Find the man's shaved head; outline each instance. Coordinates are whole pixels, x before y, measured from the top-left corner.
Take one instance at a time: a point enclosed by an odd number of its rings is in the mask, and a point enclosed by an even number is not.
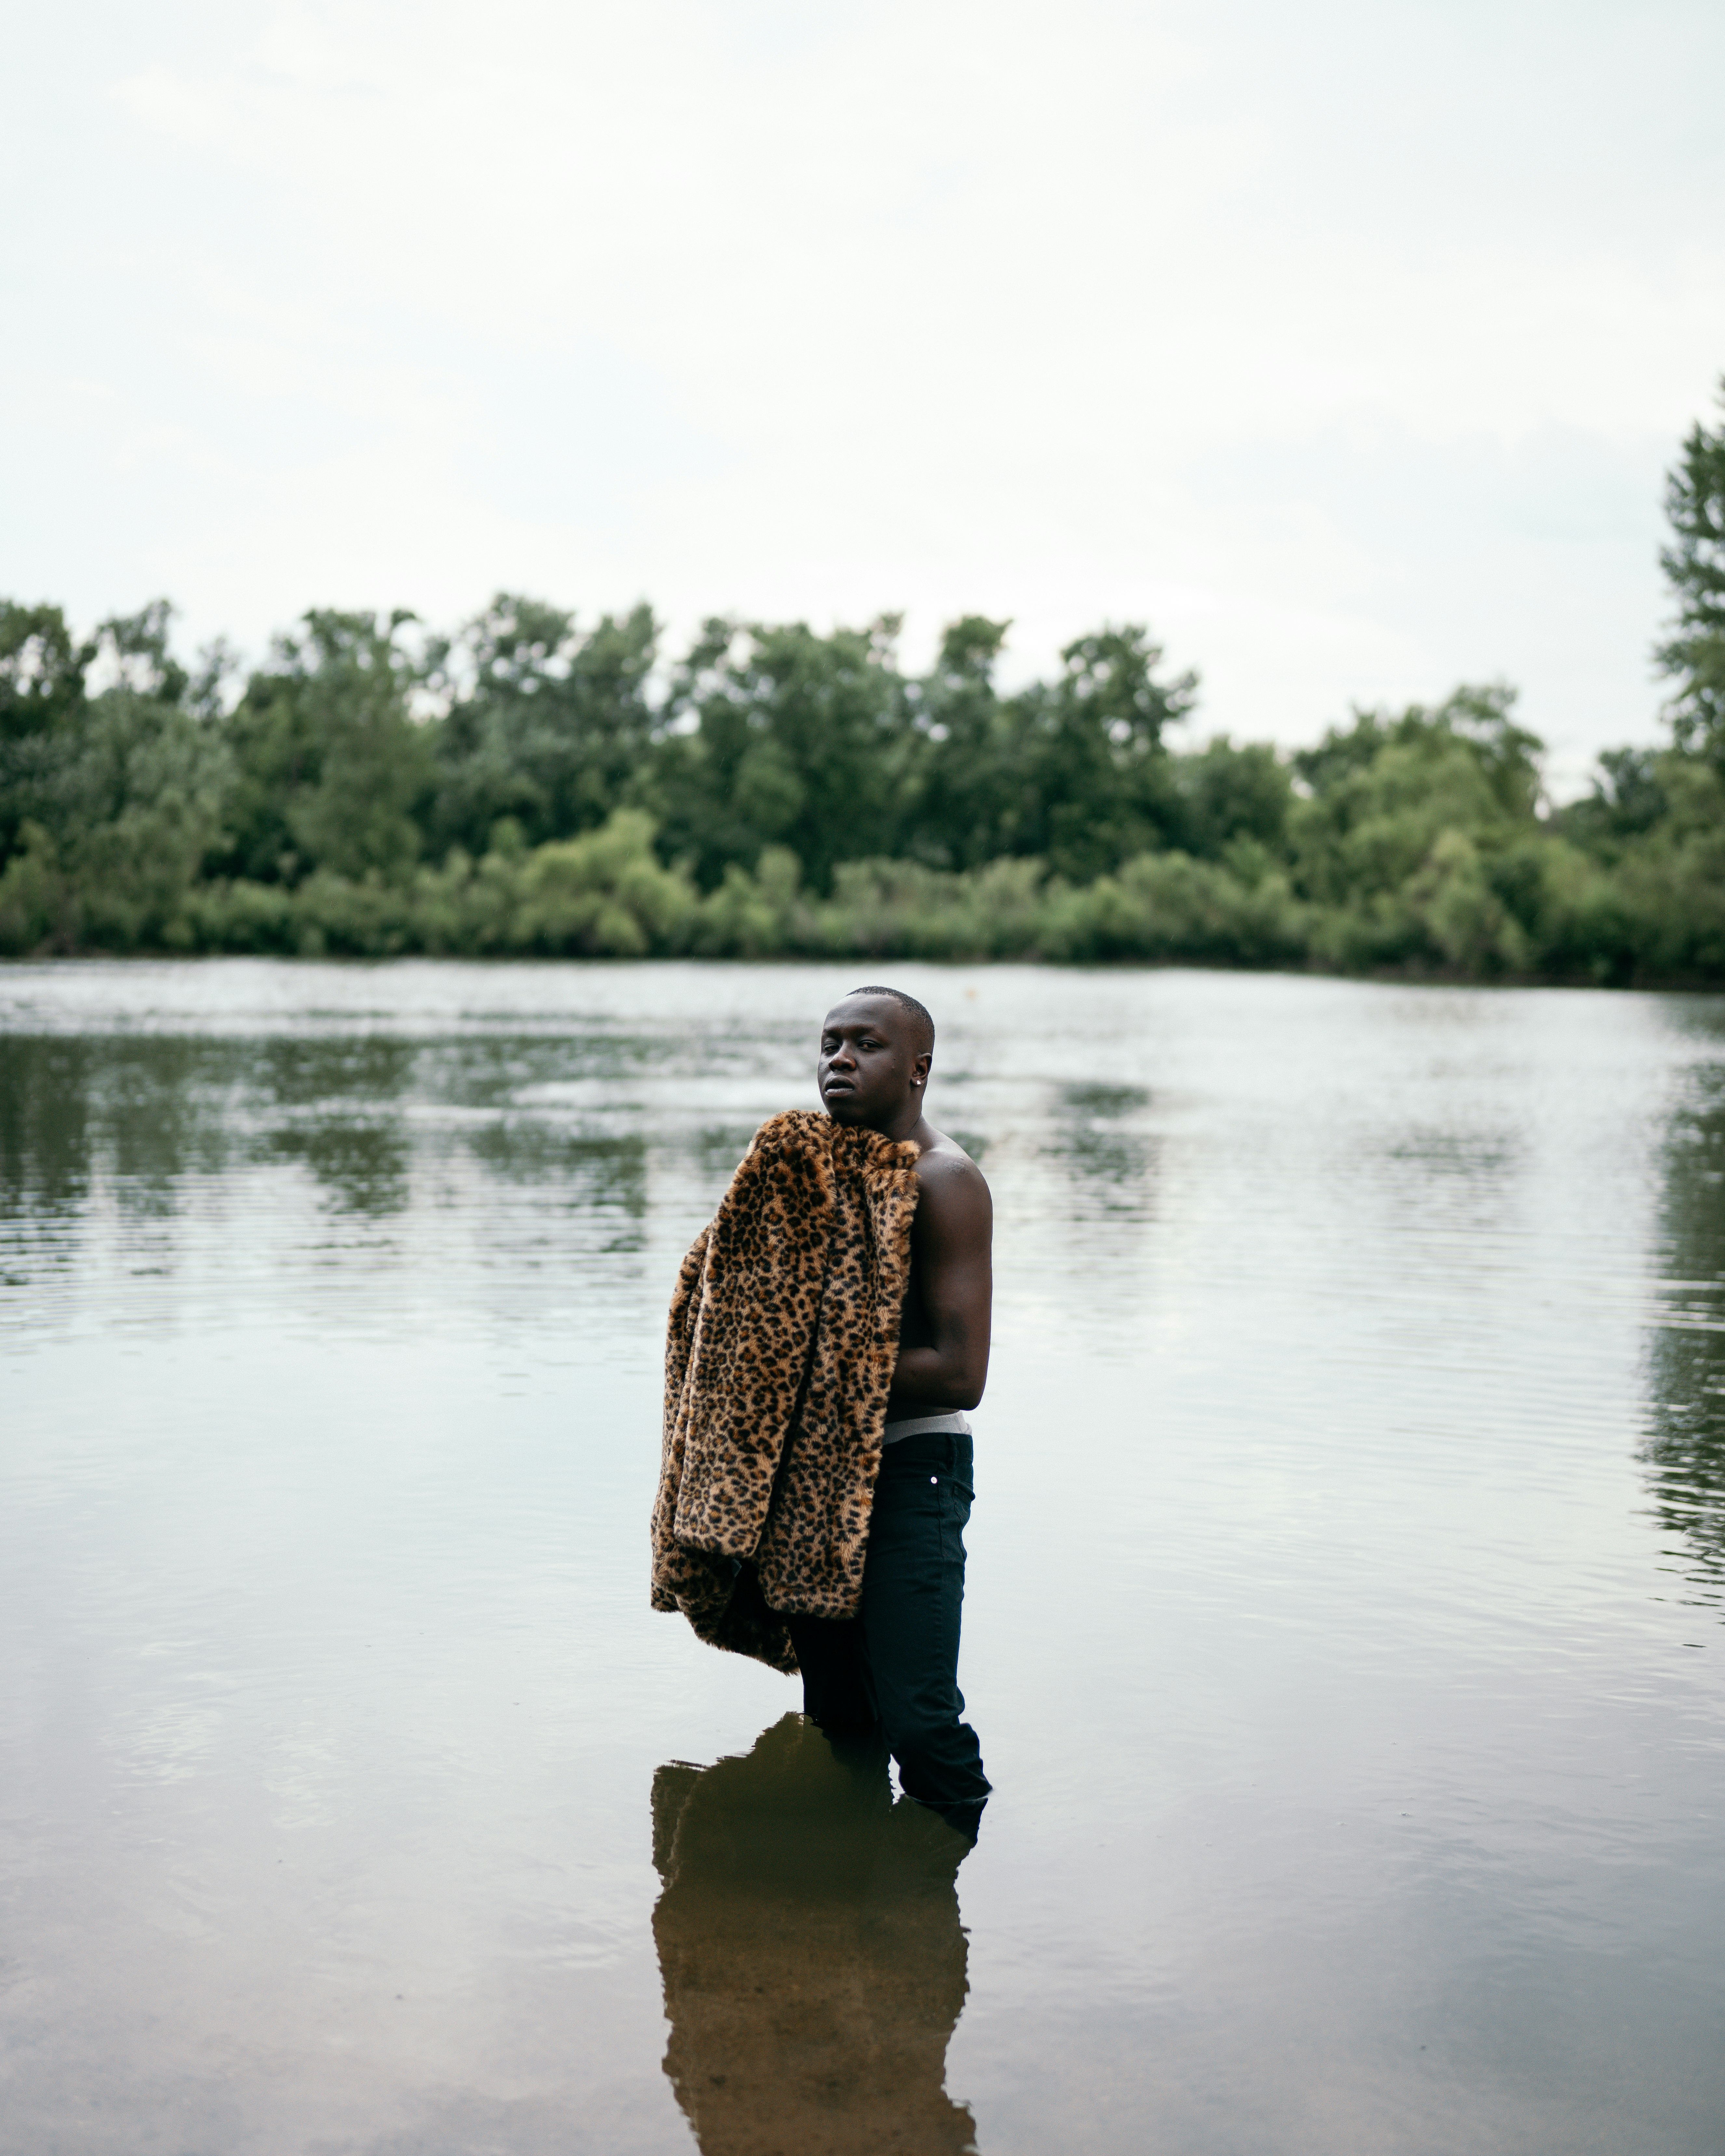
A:
[[[930,1014],[921,1004],[898,989],[878,985],[861,988],[844,998],[827,1014],[822,1029],[817,1077],[823,1105],[836,1122],[872,1128],[896,1139],[906,1137],[919,1126],[932,1061],[935,1029]]]
[[[935,1045],[936,1029],[932,1015],[924,1005],[907,993],[890,986],[865,986],[850,993],[853,997],[879,997],[891,999],[903,1008],[915,1020],[917,1030],[918,1053],[932,1055]]]

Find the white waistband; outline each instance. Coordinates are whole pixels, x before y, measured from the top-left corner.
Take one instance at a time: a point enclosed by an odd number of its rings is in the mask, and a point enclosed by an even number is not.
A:
[[[882,1444],[890,1444],[913,1435],[933,1433],[972,1435],[972,1427],[965,1411],[953,1410],[925,1416],[890,1419],[885,1424]]]

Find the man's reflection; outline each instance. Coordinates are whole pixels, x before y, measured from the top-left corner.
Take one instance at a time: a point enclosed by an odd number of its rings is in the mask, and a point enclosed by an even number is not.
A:
[[[885,1749],[872,1745],[839,1753],[814,1724],[793,1713],[763,1732],[749,1753],[705,1768],[676,1763],[659,1768],[653,1786],[654,1859],[664,1884],[653,1922],[671,2033],[664,2064],[705,2156],[806,2156],[901,2148],[911,2156],[973,2150],[973,2120],[943,2092],[946,2050],[968,1988],[954,1878],[969,1845],[933,1812],[890,1796]]]

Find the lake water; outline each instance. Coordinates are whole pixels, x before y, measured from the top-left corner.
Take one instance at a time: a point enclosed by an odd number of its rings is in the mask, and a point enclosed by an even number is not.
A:
[[[646,1517],[656,1471],[662,1318],[677,1262],[764,1116],[812,1101],[815,1024],[859,968],[209,963],[0,967],[0,2143],[8,2152],[620,2156],[653,2151],[1181,2152],[1181,2156],[1537,2151],[1712,2156],[1725,2144],[1725,1001],[1404,988],[1271,977],[891,967],[942,1024],[930,1113],[978,1154],[998,1205],[997,1354],[978,1430],[963,1681],[998,1794],[957,1881],[898,1839],[885,1786],[833,1764],[788,1680],[703,1647],[646,1603]]]

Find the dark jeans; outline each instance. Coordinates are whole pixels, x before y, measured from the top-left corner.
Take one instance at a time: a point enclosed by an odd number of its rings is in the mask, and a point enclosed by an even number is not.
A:
[[[930,1434],[903,1439],[885,1448],[874,1502],[859,1616],[843,1621],[793,1614],[787,1618],[804,1680],[804,1710],[832,1739],[880,1734],[896,1762],[904,1793],[942,1814],[957,1830],[973,1838],[991,1786],[983,1773],[978,1738],[961,1717],[965,1704],[957,1681],[966,1553],[963,1537],[973,1497],[972,1440],[963,1435]]]

